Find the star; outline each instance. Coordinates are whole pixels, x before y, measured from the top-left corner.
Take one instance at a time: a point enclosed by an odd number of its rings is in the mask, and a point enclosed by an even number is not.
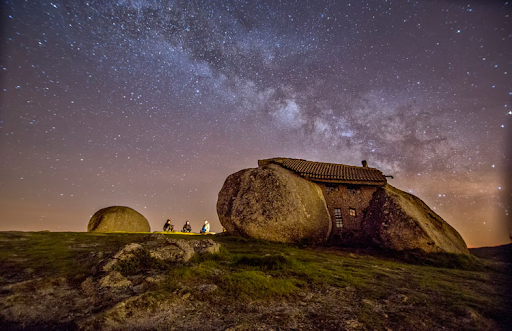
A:
[[[493,245],[510,241],[500,230],[498,216],[511,207],[497,195],[481,193],[509,189],[498,177],[511,161],[505,145],[509,127],[502,119],[508,112],[512,87],[508,78],[510,39],[505,27],[510,4],[469,1],[464,7],[443,1],[384,3],[374,0],[363,3],[322,1],[289,5],[271,1],[232,2],[200,1],[185,5],[143,0],[114,2],[44,0],[36,2],[7,1],[2,4],[5,15],[0,84],[2,113],[0,147],[2,152],[0,201],[5,214],[0,221],[0,230],[52,230],[83,231],[91,214],[108,205],[122,204],[141,209],[153,228],[160,228],[163,219],[189,220],[196,229],[206,217],[216,232],[222,229],[216,214],[216,197],[228,174],[257,165],[258,159],[280,156],[354,165],[368,158],[370,165],[395,176],[391,184],[414,193],[428,204],[444,199],[435,211],[457,229],[471,246]],[[483,217],[489,236],[480,236]]]

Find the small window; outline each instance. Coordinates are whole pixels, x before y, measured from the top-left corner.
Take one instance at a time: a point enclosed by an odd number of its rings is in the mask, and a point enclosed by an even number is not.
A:
[[[338,191],[338,186],[336,185],[326,185],[326,192]]]
[[[355,218],[356,214],[356,210],[353,208],[349,208],[349,214],[350,216],[354,216]]]
[[[343,228],[342,216],[341,212],[341,208],[335,208],[334,213],[336,225],[336,227],[339,231],[340,230]]]
[[[354,186],[350,185],[351,186],[347,186],[347,190],[348,194],[361,194],[361,190],[358,186]]]

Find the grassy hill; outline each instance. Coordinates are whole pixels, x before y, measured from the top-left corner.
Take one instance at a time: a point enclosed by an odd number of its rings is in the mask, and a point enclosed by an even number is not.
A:
[[[508,263],[512,263],[512,244],[503,245],[494,247],[486,247],[474,248],[470,249],[471,254],[480,258],[485,259],[504,262]]]
[[[504,262],[448,254],[428,255],[418,253],[394,254],[384,252],[348,250],[336,248],[303,247],[265,242],[227,236],[202,236],[171,234],[166,236],[185,240],[209,238],[223,245],[219,253],[195,257],[187,264],[161,265],[143,256],[137,261],[124,265],[120,272],[134,284],[128,288],[92,290],[87,285],[101,260],[114,254],[127,244],[144,240],[149,234],[113,233],[109,234],[30,232],[1,232],[0,238],[0,329],[102,329],[285,330],[297,329],[346,330],[510,330],[512,325],[510,311],[512,300],[510,280],[511,265]]]

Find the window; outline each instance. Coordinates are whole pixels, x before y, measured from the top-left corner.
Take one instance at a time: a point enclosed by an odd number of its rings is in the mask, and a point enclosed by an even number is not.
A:
[[[356,210],[353,208],[349,208],[349,214],[350,216],[354,216],[355,218],[356,214]]]
[[[336,228],[338,229],[339,232],[343,227],[342,216],[341,212],[341,208],[335,208],[334,211],[335,220],[336,224]]]
[[[351,185],[347,186],[347,190],[348,194],[361,194],[361,190],[358,186],[354,186]]]
[[[336,185],[326,185],[326,192],[338,191],[338,186]]]

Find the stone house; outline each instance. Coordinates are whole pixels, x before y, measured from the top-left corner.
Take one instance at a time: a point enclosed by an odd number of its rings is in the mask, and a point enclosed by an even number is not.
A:
[[[322,190],[332,222],[330,241],[348,243],[355,241],[363,234],[363,221],[373,195],[377,188],[385,186],[387,182],[386,178],[380,170],[368,167],[365,160],[362,167],[339,164],[315,162],[300,159],[280,158],[258,160],[259,167],[273,163],[291,171],[310,181],[319,185]]]

